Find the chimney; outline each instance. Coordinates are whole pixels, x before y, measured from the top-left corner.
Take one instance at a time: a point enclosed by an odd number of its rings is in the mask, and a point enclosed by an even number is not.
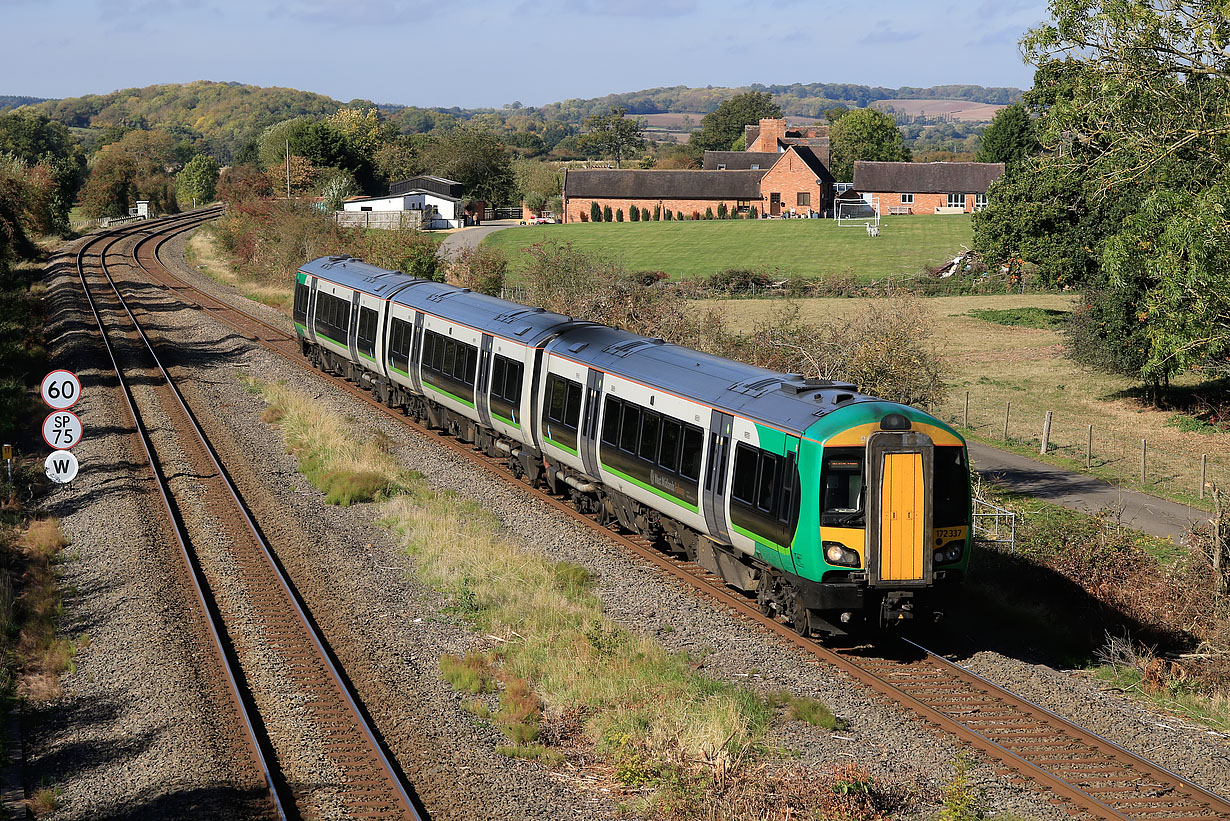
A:
[[[763,152],[778,152],[778,140],[785,137],[786,119],[762,119],[759,121],[760,131],[754,147],[748,149]]]

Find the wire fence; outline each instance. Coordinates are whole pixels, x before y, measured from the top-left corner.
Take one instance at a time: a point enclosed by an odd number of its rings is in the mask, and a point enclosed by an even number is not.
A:
[[[949,401],[931,411],[948,422],[989,440],[997,439],[1012,445],[1031,447],[1040,453],[1072,460],[1075,467],[1110,481],[1189,501],[1209,499],[1211,483],[1230,488],[1230,435],[1215,434],[1227,444],[1208,448],[1206,453],[1197,445],[1186,448],[1176,433],[1156,432],[1150,437],[1137,431],[1092,424],[1069,412],[1062,413],[1034,406],[982,400],[967,392],[950,396]]]

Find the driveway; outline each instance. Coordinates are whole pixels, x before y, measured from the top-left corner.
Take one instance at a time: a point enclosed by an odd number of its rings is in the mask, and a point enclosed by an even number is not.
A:
[[[440,247],[443,255],[448,258],[456,257],[464,248],[476,248],[484,237],[494,232],[518,225],[519,220],[494,220],[485,222],[481,225],[465,228],[449,233],[443,240]]]

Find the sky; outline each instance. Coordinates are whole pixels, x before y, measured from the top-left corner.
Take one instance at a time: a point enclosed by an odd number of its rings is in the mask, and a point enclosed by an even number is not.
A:
[[[1047,18],[1046,0],[778,0],[768,3],[726,0],[213,0],[0,0],[0,94],[61,98],[157,84],[209,80],[298,88],[347,102],[353,99],[429,107],[499,107],[517,101],[526,106],[656,87],[837,82],[891,87],[954,84],[1030,87],[1033,71],[1021,58],[1016,44],[1024,32]]]

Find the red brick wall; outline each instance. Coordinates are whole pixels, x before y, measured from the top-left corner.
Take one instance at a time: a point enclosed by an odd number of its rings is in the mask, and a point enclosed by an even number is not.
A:
[[[703,217],[707,208],[711,209],[716,217],[720,203],[725,202],[728,211],[733,212],[737,206],[737,201],[729,199],[723,200],[627,199],[580,198],[566,198],[564,208],[565,212],[564,223],[581,222],[581,214],[585,214],[585,220],[589,219],[592,202],[598,202],[599,207],[610,206],[613,220],[616,209],[622,209],[624,213],[624,222],[629,221],[629,211],[632,206],[649,209],[651,219],[656,206],[676,212],[683,211],[689,219],[694,212]],[[757,209],[758,215],[763,209],[763,202],[753,199],[749,203]]]
[[[761,119],[759,123],[760,129],[759,135],[752,145],[744,147],[749,151],[762,152],[776,152],[778,139],[784,137],[786,123],[785,119]]]
[[[823,214],[828,207],[831,196],[831,186],[824,187],[816,182],[816,175],[792,149],[786,152],[761,180],[761,194],[767,209],[771,200],[771,194],[775,192],[781,195],[782,213],[789,214],[792,207],[798,213],[806,214],[809,209],[814,212]],[[810,193],[810,206],[801,206],[797,205],[797,195],[801,192]]]
[[[937,207],[947,207],[948,203],[947,194],[919,193],[914,194],[914,202],[910,204],[901,204],[901,192],[890,192],[878,193],[872,192],[867,196],[879,198],[882,217],[891,214],[890,206],[908,205],[911,214],[929,214],[934,215]],[[972,213],[974,209],[975,194],[965,194],[965,213]]]

